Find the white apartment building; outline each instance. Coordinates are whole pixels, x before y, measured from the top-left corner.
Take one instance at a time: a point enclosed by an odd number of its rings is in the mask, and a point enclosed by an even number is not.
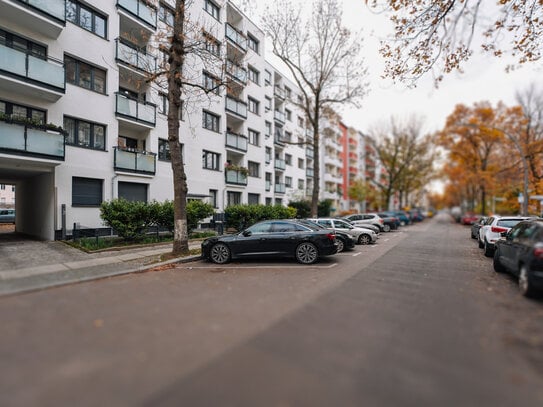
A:
[[[14,207],[15,203],[15,186],[13,185],[0,184],[0,208],[4,208],[9,207],[9,208]]]
[[[167,100],[161,83],[145,81],[164,60],[156,48],[172,20],[173,0],[156,1],[156,7],[143,0],[47,0],[0,0],[0,183],[16,185],[16,231],[51,240],[64,228],[70,230],[74,222],[87,227],[102,227],[98,209],[102,201],[123,197],[130,200],[161,201],[174,198],[167,140]],[[220,211],[229,205],[239,203],[285,204],[304,197],[307,188],[312,188],[311,149],[300,143],[306,136],[303,116],[292,102],[297,96],[296,87],[264,59],[264,33],[231,3],[217,0],[194,0],[189,11],[190,18],[207,39],[207,46],[221,58],[218,65],[205,65],[195,59],[187,60],[187,69],[206,86],[213,86],[223,66],[230,80],[229,87],[209,96],[188,96],[183,101],[180,134],[190,199],[206,199]]]

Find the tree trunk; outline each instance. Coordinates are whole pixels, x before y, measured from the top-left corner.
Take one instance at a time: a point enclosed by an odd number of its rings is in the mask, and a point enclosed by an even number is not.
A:
[[[319,101],[317,97],[314,113],[313,128],[313,137],[314,159],[314,176],[312,196],[311,203],[311,217],[318,217],[318,207],[320,188],[320,139],[319,130],[320,132],[319,122],[320,114],[318,105]]]

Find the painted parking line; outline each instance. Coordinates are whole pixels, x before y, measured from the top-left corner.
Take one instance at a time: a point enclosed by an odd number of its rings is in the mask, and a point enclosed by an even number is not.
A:
[[[311,265],[298,264],[294,265],[293,264],[273,265],[262,265],[248,266],[244,266],[237,264],[214,265],[204,266],[191,266],[177,267],[179,268],[191,270],[194,269],[215,269],[224,267],[230,269],[230,268],[241,269],[246,269],[279,268],[283,269],[288,266],[289,267],[307,267],[323,269],[329,269],[337,266],[337,263],[333,263],[325,266]]]

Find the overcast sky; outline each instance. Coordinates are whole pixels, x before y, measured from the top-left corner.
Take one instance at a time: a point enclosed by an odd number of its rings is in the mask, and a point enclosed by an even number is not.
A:
[[[485,56],[477,52],[469,63],[465,65],[464,74],[455,73],[447,75],[439,88],[435,89],[431,75],[419,82],[416,89],[408,89],[404,84],[394,84],[389,80],[381,79],[384,63],[378,52],[379,39],[392,29],[385,15],[377,15],[369,11],[364,0],[342,0],[345,24],[355,32],[363,28],[364,40],[364,55],[370,74],[371,91],[363,101],[361,109],[348,108],[341,110],[345,124],[366,132],[379,122],[389,120],[392,115],[402,118],[415,114],[424,118],[427,132],[435,131],[443,127],[446,118],[453,110],[456,104],[462,103],[470,105],[476,102],[488,100],[494,104],[500,100],[509,105],[515,104],[515,92],[524,89],[541,77],[542,70],[539,64],[531,64],[511,73],[504,72],[507,61],[489,56]],[[271,0],[252,0],[252,4],[257,4],[260,11]],[[258,19],[253,11],[253,18],[258,24]]]

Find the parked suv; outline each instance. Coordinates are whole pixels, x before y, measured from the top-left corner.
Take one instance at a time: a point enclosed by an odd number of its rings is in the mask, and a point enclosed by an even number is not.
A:
[[[348,234],[354,237],[358,244],[367,244],[376,242],[377,238],[377,234],[370,229],[366,229],[362,227],[358,227],[354,226],[347,222],[341,219],[327,218],[318,218],[316,219],[308,219],[328,229],[340,231]]]
[[[0,223],[15,223],[15,210],[13,209],[0,209]]]
[[[342,217],[347,220],[351,223],[356,226],[362,226],[365,224],[370,224],[379,227],[379,231],[383,231],[384,227],[384,221],[378,214],[374,213],[364,213],[360,214],[354,214]]]
[[[492,257],[494,253],[494,246],[497,240],[501,238],[501,233],[507,232],[521,221],[525,220],[534,219],[529,217],[511,216],[495,216],[488,219],[486,223],[479,229],[479,239],[478,237],[479,247],[484,249],[484,255],[488,257]]]
[[[493,265],[496,272],[508,272],[518,277],[519,289],[524,296],[530,297],[538,291],[543,290],[543,222],[540,220],[533,220],[529,221],[522,221],[512,228],[504,236],[496,242]]]

